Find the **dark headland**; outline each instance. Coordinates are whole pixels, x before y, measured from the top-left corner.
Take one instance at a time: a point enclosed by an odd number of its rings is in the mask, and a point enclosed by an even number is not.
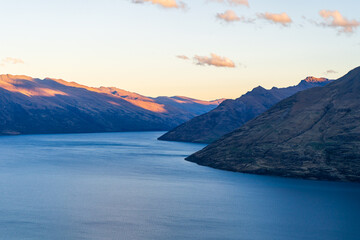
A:
[[[230,133],[196,153],[188,157],[187,160],[198,164],[226,170],[248,173],[310,179],[323,180],[349,181],[360,182],[360,66],[339,79],[323,87],[309,89],[298,93],[280,102],[258,117],[250,121],[235,131]]]

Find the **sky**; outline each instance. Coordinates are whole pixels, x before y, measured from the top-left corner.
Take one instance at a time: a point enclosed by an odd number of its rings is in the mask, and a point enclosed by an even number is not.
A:
[[[26,75],[38,78],[59,78],[94,87],[111,86],[153,97],[181,95],[206,100],[222,98],[236,98],[260,85],[266,88],[296,85],[307,76],[324,77],[335,79],[345,74],[350,70],[360,65],[360,1],[355,0],[209,0],[53,0],[0,0],[1,11],[0,20],[0,74]]]

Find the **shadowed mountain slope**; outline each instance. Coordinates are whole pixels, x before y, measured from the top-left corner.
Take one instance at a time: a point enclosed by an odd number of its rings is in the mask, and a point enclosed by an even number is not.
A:
[[[0,75],[0,134],[61,133],[95,132],[124,131],[168,130],[198,115],[209,111],[218,106],[220,100],[211,102],[192,99],[184,97],[174,97],[150,98],[134,93],[115,88],[94,88],[58,79],[47,78],[43,80],[24,76]]]
[[[226,135],[217,141],[198,152],[188,157],[187,160],[200,164],[220,169],[250,173],[323,180],[354,181],[360,182],[360,66],[340,79],[324,87],[309,89],[298,93],[282,101],[257,118],[250,121],[235,131]]]
[[[170,131],[159,138],[159,140],[209,143],[238,128],[245,123],[264,112],[272,106],[282,100],[300,91],[314,87],[323,86],[331,82],[327,79],[321,78],[308,77],[295,86],[284,88],[274,88],[267,90],[261,87],[260,86],[245,94],[239,98],[234,100],[227,100],[221,103],[218,107],[211,111],[202,115],[196,117]]]

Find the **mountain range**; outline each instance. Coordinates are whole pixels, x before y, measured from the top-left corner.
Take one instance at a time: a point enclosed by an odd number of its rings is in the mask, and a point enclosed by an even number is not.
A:
[[[323,180],[351,181],[360,182],[360,66],[339,79],[323,87],[309,89],[298,93],[280,102],[264,113],[196,153],[188,157],[187,160],[198,164],[226,170],[248,173]]]
[[[176,127],[159,138],[159,140],[204,143],[210,143],[224,135],[240,127],[240,126],[264,112],[278,102],[298,92],[307,89],[326,85],[331,81],[325,78],[306,77],[306,79],[301,81],[298,85],[285,88],[274,88],[267,90],[260,86],[245,94],[237,99],[233,100],[229,99],[222,102],[218,107],[211,111],[202,115],[196,117]]]
[[[203,101],[180,96],[151,98],[113,87],[106,87],[94,88],[58,79],[47,78],[43,80],[26,76],[0,75],[0,134],[74,133],[89,132],[140,131],[161,131],[168,130],[200,114],[210,111],[221,103],[223,99],[212,101]]]

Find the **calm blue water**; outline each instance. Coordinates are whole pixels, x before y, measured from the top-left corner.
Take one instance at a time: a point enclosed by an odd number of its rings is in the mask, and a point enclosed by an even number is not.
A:
[[[39,135],[0,137],[0,239],[152,239],[156,240],[169,239],[216,239],[273,240],[360,239],[360,184],[309,181],[249,175],[216,170],[184,161],[184,157],[197,150],[201,149],[204,145],[158,141],[155,139],[163,133],[147,132],[145,133],[117,133],[50,135]]]

